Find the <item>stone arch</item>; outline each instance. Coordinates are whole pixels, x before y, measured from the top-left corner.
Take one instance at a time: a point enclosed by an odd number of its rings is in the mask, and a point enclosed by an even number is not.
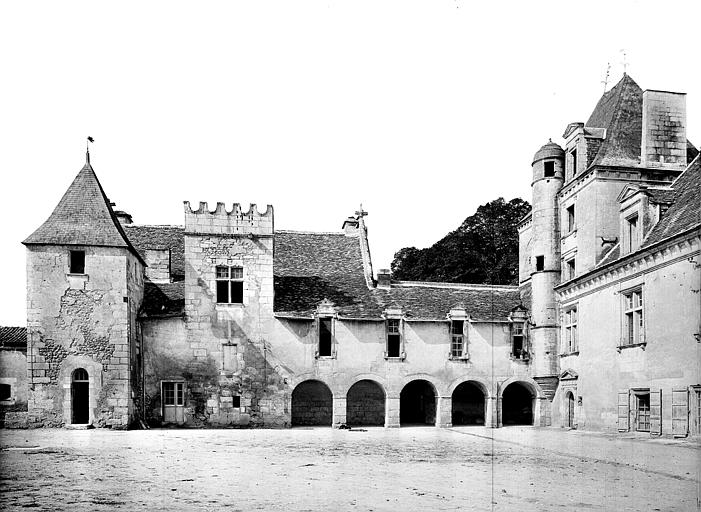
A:
[[[97,400],[103,385],[102,372],[102,364],[84,356],[69,355],[63,361],[58,376],[57,380],[63,391],[63,420],[66,425],[73,424],[72,408],[73,378],[74,372],[78,369],[82,369],[86,371],[88,375],[87,386],[87,406],[88,412],[87,424],[93,424],[96,419]]]
[[[472,382],[476,384],[481,390],[484,394],[486,399],[494,398],[490,383],[482,377],[471,376],[469,377],[461,377],[452,381],[447,390],[447,396],[452,396],[452,395],[457,387],[466,382]]]
[[[515,376],[507,379],[498,385],[498,398],[502,400],[504,390],[511,384],[517,382],[528,387],[533,394],[536,399],[544,399],[546,398],[541,388],[536,381],[529,377],[524,376],[522,377]]]
[[[487,416],[487,401],[488,395],[483,385],[477,381],[468,379],[456,386],[453,390],[451,397],[452,410],[451,411],[451,422],[453,426],[466,425],[485,425]]]
[[[516,380],[504,386],[500,391],[501,397],[501,423],[504,425],[534,425],[535,423],[537,393],[531,384],[522,380]]]
[[[351,388],[358,382],[364,380],[368,380],[373,381],[379,384],[382,389],[386,398],[389,394],[388,389],[389,386],[386,379],[376,374],[370,373],[361,373],[363,374],[358,374],[345,381],[345,386],[339,390],[338,396],[346,396]]]
[[[405,424],[435,425],[437,420],[437,404],[439,395],[435,385],[431,381],[420,378],[409,380],[400,392],[400,424]]]
[[[296,375],[288,380],[289,386],[293,389],[303,382],[312,380],[321,382],[327,386],[331,390],[333,397],[344,396],[345,390],[337,383],[320,376],[315,372],[304,372]]]
[[[450,396],[447,392],[447,388],[443,383],[439,381],[432,374],[419,373],[408,375],[403,377],[398,383],[391,386],[391,389],[387,389],[387,395],[390,396],[399,397],[402,391],[410,382],[418,380],[424,380],[431,384],[435,392],[437,397],[446,396]]]
[[[570,428],[576,428],[576,399],[573,390],[567,390],[564,395],[564,406],[565,411],[564,418],[565,427]]]
[[[371,379],[359,379],[349,389],[346,396],[346,424],[353,426],[357,425],[374,426],[381,426],[385,424],[385,416],[386,394],[384,389],[380,383]]]
[[[309,379],[303,381],[296,385],[292,392],[291,401],[291,422],[292,426],[331,426],[333,417],[333,393],[327,384],[320,380],[316,379]]]

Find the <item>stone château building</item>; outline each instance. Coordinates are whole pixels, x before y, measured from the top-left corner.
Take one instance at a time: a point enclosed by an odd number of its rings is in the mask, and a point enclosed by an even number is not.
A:
[[[620,83],[603,96],[587,123],[571,123],[565,132],[566,148],[549,142],[536,153],[533,164],[533,212],[520,222],[520,280],[518,287],[394,281],[387,270],[373,271],[363,209],[343,221],[340,232],[326,233],[275,230],[273,208],[249,208],[185,204],[182,226],[137,226],[126,212],[114,211],[88,159],[48,220],[23,242],[27,249],[26,391],[27,413],[6,412],[5,422],[50,426],[87,424],[124,428],[140,422],[157,425],[284,427],[298,425],[485,425],[530,424],[675,433],[699,432],[699,342],[699,160],[685,136],[685,95],[642,90],[626,75]]]

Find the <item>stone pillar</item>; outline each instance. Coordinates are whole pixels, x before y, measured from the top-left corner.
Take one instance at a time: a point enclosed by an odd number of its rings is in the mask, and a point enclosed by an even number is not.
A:
[[[437,397],[437,418],[436,425],[437,427],[448,428],[452,427],[452,399],[451,395],[446,397]]]
[[[346,397],[338,397],[340,398],[333,397],[332,427],[337,428],[346,423],[346,413],[347,401]]]
[[[550,413],[550,403],[546,397],[538,397],[533,400],[535,401],[534,408],[534,426],[550,426],[551,422]]]
[[[495,419],[495,427],[498,428],[503,427],[503,399],[501,396],[496,399],[494,399],[495,411],[494,415]]]
[[[386,408],[385,413],[385,428],[394,428],[400,426],[400,397],[387,397],[385,403]]]
[[[492,428],[497,428],[499,425],[497,414],[497,400],[492,397],[488,397],[484,400],[486,401],[485,408],[485,427]]]

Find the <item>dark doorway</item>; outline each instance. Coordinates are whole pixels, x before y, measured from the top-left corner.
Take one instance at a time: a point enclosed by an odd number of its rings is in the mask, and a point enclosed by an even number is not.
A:
[[[523,384],[516,382],[507,386],[502,395],[502,425],[533,425],[533,407],[534,397],[532,392]]]
[[[349,390],[347,394],[347,402],[346,421],[348,425],[355,426],[365,425],[366,426],[383,426],[385,422],[385,395],[383,389],[378,383],[371,380],[361,380],[353,385]]]
[[[452,395],[452,423],[454,426],[461,425],[485,425],[485,396],[482,390],[476,383],[467,381],[460,384],[455,390]]]
[[[436,421],[436,394],[433,385],[427,381],[423,380],[416,380],[407,384],[400,393],[400,424],[407,425],[411,424],[418,425],[435,425]]]
[[[567,395],[567,427],[571,428],[575,428],[575,401],[573,393],[569,392]]]
[[[292,407],[291,416],[292,426],[332,426],[333,399],[331,391],[325,384],[319,381],[310,380],[301,383],[295,388],[292,394]]]
[[[71,420],[73,424],[89,424],[89,380],[87,370],[80,368],[74,370],[72,377],[71,394],[72,415]]]

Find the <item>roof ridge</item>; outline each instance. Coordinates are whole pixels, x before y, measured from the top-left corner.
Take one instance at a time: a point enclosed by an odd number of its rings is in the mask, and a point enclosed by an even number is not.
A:
[[[495,285],[475,283],[459,283],[443,282],[421,281],[391,281],[392,286],[409,287],[423,287],[438,288],[461,289],[488,290],[499,290],[512,291],[517,290],[520,288],[515,285]]]
[[[344,237],[352,238],[354,237],[349,237],[343,232],[333,231],[335,232],[323,232],[300,230],[276,229],[273,233],[280,233],[299,234],[322,235],[336,235]]]
[[[127,228],[138,228],[143,227],[164,228],[171,228],[184,229],[184,225],[157,224],[127,224],[122,227]]]

